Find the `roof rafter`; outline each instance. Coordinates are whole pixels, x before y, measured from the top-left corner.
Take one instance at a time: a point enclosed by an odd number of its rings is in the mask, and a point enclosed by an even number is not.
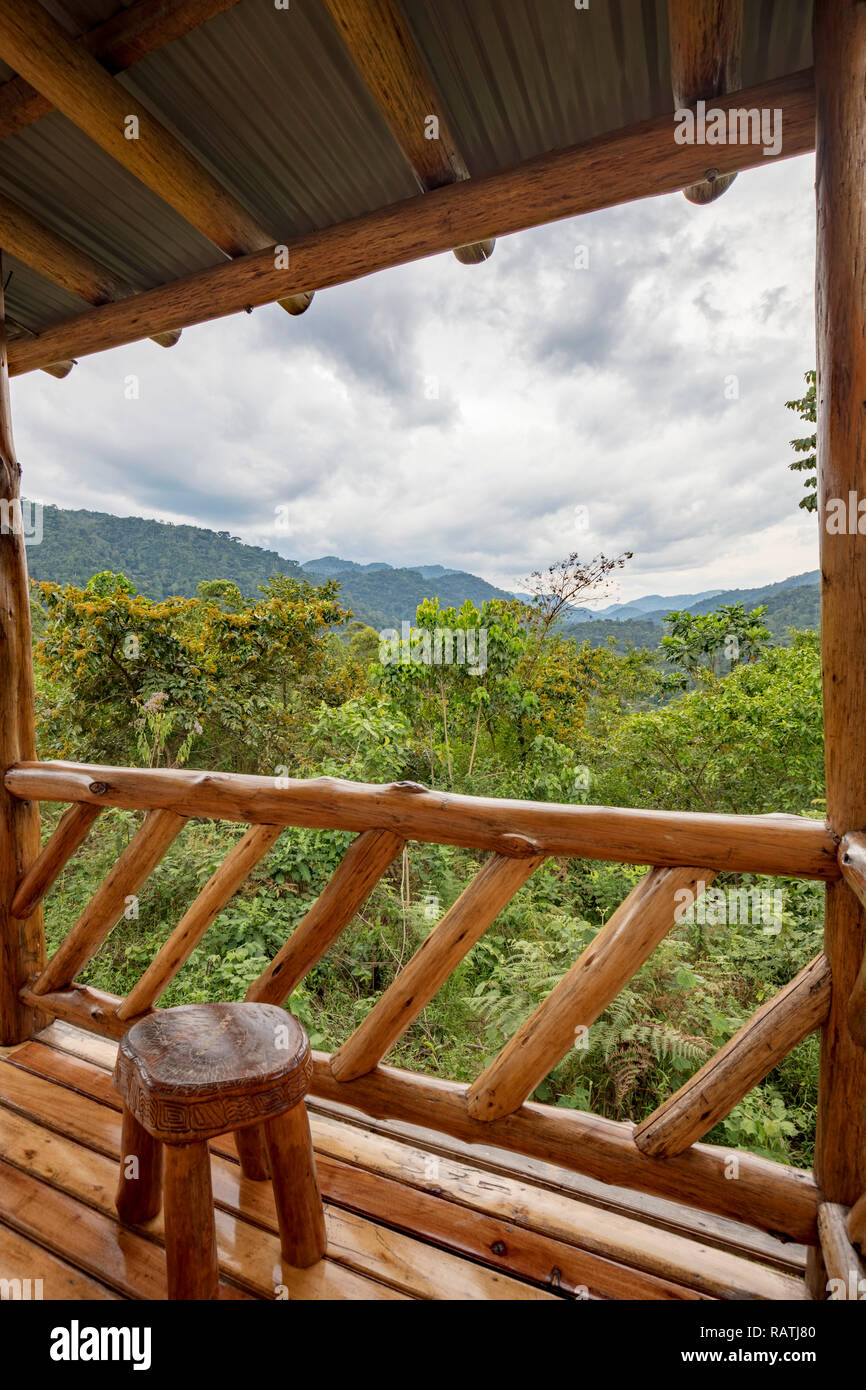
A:
[[[237,4],[239,0],[139,0],[85,33],[75,42],[97,59],[110,73],[118,73]],[[19,75],[0,85],[0,140],[28,126],[55,109],[51,101]]]
[[[254,217],[143,104],[112,78],[92,55],[68,36],[36,0],[4,0],[0,10],[0,56],[89,137],[230,257],[242,255],[273,246],[275,238],[258,225]],[[299,298],[284,305],[292,314],[308,308],[309,299]]]
[[[741,63],[743,24],[743,0],[668,0],[669,42],[672,91],[675,107],[679,109],[692,106],[699,100],[710,101],[738,90],[741,85]],[[714,201],[726,191],[737,175],[720,175],[713,169],[712,175],[683,190],[687,200],[702,205]]]
[[[454,184],[387,207],[289,243],[288,269],[278,268],[271,249],[190,275],[121,304],[111,304],[48,328],[36,339],[10,347],[10,370],[16,375],[68,356],[85,355],[134,341],[160,330],[203,322],[292,295],[351,281],[383,269],[447,251],[457,242],[469,243],[643,198],[681,190],[702,178],[706,161],[705,146],[676,143],[674,118],[670,113],[525,162],[507,171]],[[717,101],[724,112],[737,105],[778,108],[783,112],[784,141],[780,155],[766,157],[761,145],[734,142],[715,147],[720,173],[729,174],[815,149],[815,97],[812,71],[807,69]]]
[[[323,0],[355,64],[424,192],[469,178],[469,169],[435,92],[425,64],[396,0]],[[464,264],[477,264],[492,255],[493,241],[454,248],[456,257]]]

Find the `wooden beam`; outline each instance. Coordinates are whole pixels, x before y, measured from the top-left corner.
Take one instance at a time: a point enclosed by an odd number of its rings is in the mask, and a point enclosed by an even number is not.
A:
[[[391,0],[324,0],[354,63],[393,134],[422,191],[427,191],[469,178],[469,171],[401,8]],[[490,258],[496,241],[490,240],[456,248],[454,254],[464,265],[478,264]]]
[[[441,919],[352,1035],[331,1058],[331,1070],[340,1082],[353,1080],[373,1069],[414,1021],[512,898],[544,862],[544,855],[521,860],[493,854],[447,913]]]
[[[30,987],[36,995],[49,994],[70,986],[78,972],[94,955],[122,916],[129,897],[137,893],[183,827],[185,819],[167,811],[152,811],[146,818],[46,966]]]
[[[830,828],[840,836],[866,826],[866,664],[866,607],[857,596],[866,592],[866,551],[862,535],[831,531],[824,522],[831,499],[866,496],[866,190],[866,6],[854,0],[816,0],[814,29],[817,136],[816,170],[817,220],[816,270],[818,471],[822,588],[821,612],[827,813]],[[817,1178],[829,1202],[851,1206],[866,1188],[866,1050],[851,1033],[848,1009],[862,963],[866,924],[863,906],[849,887],[850,879],[828,887],[825,914],[825,952],[832,968],[833,996],[829,1018],[823,1030],[815,1159]]]
[[[579,1029],[587,1029],[613,1001],[675,924],[679,897],[684,893],[693,894],[692,901],[715,876],[710,868],[654,868],[632,891],[566,974],[470,1087],[467,1102],[470,1115],[487,1123],[516,1111],[557,1064],[576,1046]]]
[[[413,783],[378,786],[329,778],[287,779],[289,785],[280,788],[272,777],[175,769],[134,769],[59,762],[17,764],[6,773],[6,789],[23,799],[90,803],[132,809],[170,809],[181,815],[239,821],[358,831],[388,829],[405,839],[460,845],[522,859],[537,854],[574,856],[628,863],[679,866],[701,863],[715,870],[834,880],[840,876],[835,840],[821,822],[786,815],[750,816],[612,808],[475,797],[429,790]]]
[[[32,986],[26,984],[19,993],[23,1004],[42,1010],[51,1017],[98,1036],[119,1041],[133,1024],[153,1010],[149,1010],[132,1020],[118,1019],[118,1012],[123,1000],[119,997],[93,987],[74,983],[67,988],[53,991],[46,994],[36,994]]]
[[[310,909],[295,927],[287,942],[259,978],[251,984],[245,997],[247,1001],[281,1005],[349,924],[404,845],[402,837],[385,830],[367,830],[351,843],[334,875]]]
[[[82,35],[76,42],[113,74],[123,71],[175,39],[181,38],[216,15],[234,7],[238,0],[139,0]],[[50,101],[19,76],[0,84],[0,141],[24,128],[55,109]]]
[[[79,803],[68,808],[36,861],[23,877],[16,890],[11,909],[13,916],[22,920],[31,916],[65,865],[83,843],[101,812],[99,807]]]
[[[741,85],[741,64],[743,17],[743,0],[668,0],[669,46],[672,90],[675,107],[681,109],[692,106],[699,100],[711,101],[737,91]],[[686,199],[697,204],[706,204],[720,197],[734,180],[736,174],[720,175],[713,169],[704,180],[683,189]]]
[[[38,339],[16,346],[9,357],[13,375],[63,358],[82,356],[145,337],[153,331],[203,322],[292,295],[349,282],[375,272],[450,250],[455,245],[476,242],[641,198],[677,191],[703,178],[707,160],[702,146],[675,143],[672,116],[668,114],[526,162],[509,170],[441,188],[290,242],[288,269],[277,268],[272,250],[250,255],[141,294],[129,304],[104,307],[44,330]],[[717,103],[722,111],[737,105],[779,108],[784,112],[784,143],[779,159],[805,153],[814,148],[814,90],[811,70],[769,82]],[[716,147],[721,173],[773,163],[757,145],[734,143]]]
[[[584,1112],[531,1103],[515,1113],[490,1123],[474,1119],[468,1112],[464,1085],[382,1066],[356,1081],[340,1082],[332,1075],[328,1054],[315,1053],[311,1095],[355,1108],[374,1117],[400,1121],[440,1131],[467,1143],[490,1145],[555,1164],[611,1184],[671,1198],[704,1211],[710,1211],[798,1241],[816,1242],[819,1191],[810,1173],[739,1151],[699,1143],[681,1156],[662,1161],[645,1157],[634,1143],[632,1126]]]
[[[645,1153],[663,1159],[683,1152],[715,1127],[797,1044],[824,1023],[830,1006],[831,976],[829,965],[823,954],[815,958],[786,987],[754,1013],[744,1026],[682,1087],[635,1129],[635,1143]]]
[[[0,247],[62,288],[96,306],[127,298],[134,293],[129,285],[98,262],[75,247],[56,232],[45,226],[20,205],[0,193]],[[150,335],[161,346],[173,346],[180,338],[180,330],[175,329],[170,332]],[[74,365],[71,359],[44,367],[51,374],[65,377]]]
[[[34,696],[29,591],[25,545],[20,509],[20,471],[13,438],[7,366],[2,262],[0,258],[0,768],[4,769],[21,758],[35,756]],[[12,906],[17,885],[41,851],[39,805],[18,800],[4,789],[0,793],[0,1045],[9,1046],[23,1041],[43,1026],[43,1015],[20,1000],[19,991],[30,974],[44,967],[45,951],[42,912],[39,906],[23,921],[14,916]]]

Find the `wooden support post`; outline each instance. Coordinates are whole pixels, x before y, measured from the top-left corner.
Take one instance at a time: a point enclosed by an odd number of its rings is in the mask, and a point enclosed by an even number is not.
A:
[[[847,1300],[858,1301],[866,1295],[866,1273],[857,1251],[851,1242],[847,1229],[848,1211],[843,1205],[823,1202],[818,1210],[818,1230],[823,1261],[827,1277],[826,1296],[834,1301]]]
[[[825,520],[830,499],[866,496],[866,100],[866,6],[856,0],[817,0],[815,11],[817,245],[816,268],[817,351],[817,411],[822,593],[822,631],[827,811],[830,828],[840,836],[866,827],[866,535],[829,532]],[[864,909],[846,881],[827,884],[824,948],[832,970],[832,1004],[823,1032],[815,1158],[816,1177],[829,1202],[851,1206],[866,1188],[866,1051],[852,1035],[848,1019],[849,1002],[862,961],[866,931]]]
[[[68,861],[84,841],[101,812],[101,808],[81,803],[69,807],[36,861],[18,886],[12,904],[12,913],[16,918],[25,919],[33,913]]]
[[[2,267],[0,259],[0,770],[35,756],[34,697],[28,576],[20,502],[19,471],[12,434],[7,362]],[[28,977],[44,966],[45,948],[41,906],[37,908],[24,920],[13,916],[12,905],[17,885],[40,853],[41,842],[38,803],[18,800],[0,787],[0,1044],[8,1046],[24,1041],[45,1024],[44,1016],[21,1002],[18,994]]]

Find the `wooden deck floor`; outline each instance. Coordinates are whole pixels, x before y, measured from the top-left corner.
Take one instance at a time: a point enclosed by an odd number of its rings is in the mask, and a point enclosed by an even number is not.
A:
[[[544,1300],[579,1297],[629,1299],[803,1299],[805,1251],[724,1219],[700,1214],[677,1204],[613,1188],[545,1164],[391,1122],[372,1121],[345,1108],[314,1101],[309,1111],[328,1223],[328,1256],[309,1271],[293,1270],[281,1261],[270,1185],[243,1180],[230,1137],[211,1146],[223,1299],[349,1299]],[[119,1103],[109,1079],[115,1045],[56,1022],[37,1039],[0,1055],[0,1278],[42,1279],[45,1299],[165,1299],[162,1217],[140,1228],[124,1228],[116,1220],[113,1204],[120,1135]]]

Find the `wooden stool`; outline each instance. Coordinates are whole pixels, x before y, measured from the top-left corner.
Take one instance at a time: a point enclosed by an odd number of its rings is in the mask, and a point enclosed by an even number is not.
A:
[[[127,1223],[145,1222],[159,1213],[161,1202],[163,1145],[165,1149],[165,1231],[169,1299],[212,1299],[217,1296],[218,1272],[208,1140],[236,1131],[247,1177],[272,1177],[283,1256],[290,1264],[306,1268],[323,1256],[326,1242],[324,1218],[304,1100],[312,1071],[311,1049],[303,1026],[282,1008],[253,1002],[182,1006],[156,1012],[131,1027],[120,1043],[113,1081],[124,1102],[120,1176],[116,1202],[120,1219]]]

